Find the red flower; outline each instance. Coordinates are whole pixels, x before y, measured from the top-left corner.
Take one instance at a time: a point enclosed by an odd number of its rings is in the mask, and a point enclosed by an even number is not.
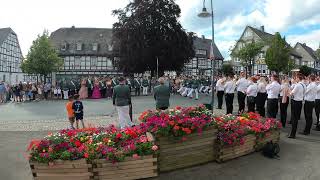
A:
[[[83,144],[78,140],[76,140],[75,143],[76,147],[79,147]]]
[[[173,129],[175,130],[179,130],[180,128],[180,127],[176,125],[176,127],[175,125]]]
[[[84,153],[84,158],[88,158],[89,156],[89,154],[88,153]]]
[[[119,132],[116,136],[116,138],[120,139],[122,136],[121,132],[120,134]]]

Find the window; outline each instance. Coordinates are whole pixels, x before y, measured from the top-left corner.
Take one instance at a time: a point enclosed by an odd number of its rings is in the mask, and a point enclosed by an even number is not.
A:
[[[74,66],[77,70],[78,68],[79,70],[81,61],[80,57],[75,57]]]
[[[76,50],[81,51],[82,49],[82,43],[77,43],[76,46]]]
[[[92,45],[92,49],[93,51],[97,51],[98,49],[98,44],[97,43],[93,43]]]
[[[63,51],[67,50],[67,43],[63,43],[61,47],[62,52]]]
[[[97,57],[91,57],[91,66],[92,68],[96,68],[97,64]]]
[[[111,51],[113,50],[113,45],[112,44],[108,44],[108,50]]]
[[[198,49],[196,51],[197,56],[198,55],[206,55],[207,54],[206,50]]]
[[[252,35],[251,31],[246,31],[244,35],[244,37],[248,37],[252,36]]]

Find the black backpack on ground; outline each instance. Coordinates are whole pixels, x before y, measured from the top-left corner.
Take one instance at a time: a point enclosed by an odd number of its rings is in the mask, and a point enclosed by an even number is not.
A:
[[[279,155],[278,155],[280,151],[280,148],[278,143],[273,143],[271,140],[270,142],[266,142],[268,143],[263,147],[262,152],[262,153],[265,157],[272,158],[279,158]]]

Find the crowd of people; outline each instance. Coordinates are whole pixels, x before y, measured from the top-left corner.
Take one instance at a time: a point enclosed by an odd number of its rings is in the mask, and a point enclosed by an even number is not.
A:
[[[295,138],[296,136],[297,126],[301,116],[302,107],[303,107],[306,124],[304,131],[300,133],[304,135],[309,135],[312,127],[313,119],[313,112],[315,109],[316,119],[316,126],[314,130],[320,131],[319,119],[320,109],[320,76],[311,75],[306,77],[301,74],[296,74],[293,78],[289,79],[286,75],[280,79],[276,74],[269,77],[262,77],[258,75],[246,78],[246,74],[242,72],[239,77],[232,75],[225,77],[220,77],[216,83],[216,87],[218,102],[218,108],[221,109],[223,102],[223,96],[225,97],[226,111],[227,114],[232,114],[233,110],[233,104],[235,95],[236,93],[239,107],[238,114],[244,113],[247,104],[247,112],[258,112],[263,117],[276,118],[278,114],[278,110],[280,109],[280,119],[284,128],[287,123],[292,124],[292,129],[289,138]],[[291,109],[291,119],[287,122],[287,110],[290,103]]]

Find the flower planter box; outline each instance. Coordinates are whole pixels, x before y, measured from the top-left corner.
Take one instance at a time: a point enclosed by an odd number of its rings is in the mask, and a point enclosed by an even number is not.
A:
[[[245,143],[242,145],[229,146],[223,145],[217,145],[218,149],[217,150],[217,162],[222,162],[236,158],[249,154],[256,151],[255,150],[256,139],[255,135],[248,135],[244,137]]]
[[[201,134],[195,133],[185,136],[186,140],[184,141],[181,140],[181,137],[176,139],[167,137],[158,137],[156,143],[159,147],[159,154],[158,159],[159,171],[162,172],[174,170],[176,169],[188,167],[205,163],[215,160],[215,154],[214,147],[217,136],[217,129],[209,128],[211,129],[204,130]]]
[[[88,162],[84,159],[80,159],[82,160],[69,161],[57,160],[52,163],[50,163],[50,165],[43,163],[33,162],[29,162],[33,176],[35,180],[88,180],[93,177],[93,175],[91,171],[92,165],[87,163]]]
[[[260,151],[266,144],[266,143],[271,141],[275,143],[278,143],[280,140],[280,130],[271,130],[269,133],[268,131],[264,137],[257,137],[257,140],[255,148],[256,148],[256,151]]]
[[[102,159],[93,161],[94,167],[93,166],[94,179],[99,180],[129,180],[147,178],[154,177],[158,175],[157,172],[157,158],[156,158],[151,155],[149,156],[145,156],[137,158],[139,159],[130,158],[126,158],[125,161],[121,162],[112,163],[109,161]]]

